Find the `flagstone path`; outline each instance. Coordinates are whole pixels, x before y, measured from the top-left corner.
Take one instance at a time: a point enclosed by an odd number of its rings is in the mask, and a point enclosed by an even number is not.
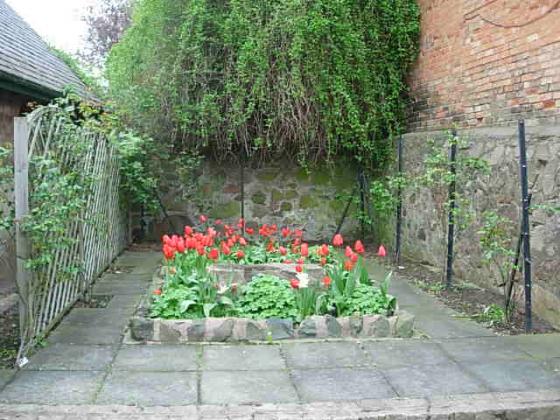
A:
[[[134,419],[289,419],[414,418],[423,419],[560,418],[560,335],[500,337],[471,321],[452,317],[454,313],[433,298],[397,278],[391,286],[402,307],[416,315],[419,337],[411,339],[308,341],[252,345],[213,344],[203,345],[137,345],[123,338],[127,323],[141,297],[146,293],[159,259],[157,253],[127,252],[116,263],[130,272],[104,275],[95,286],[93,295],[114,295],[106,308],[74,308],[48,338],[48,344],[31,357],[30,363],[18,372],[0,370],[0,419],[107,419],[111,418]]]

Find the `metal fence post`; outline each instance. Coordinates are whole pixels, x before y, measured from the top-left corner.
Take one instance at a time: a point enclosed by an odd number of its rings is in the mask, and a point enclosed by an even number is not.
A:
[[[446,283],[446,287],[450,288],[452,284],[453,271],[454,245],[455,218],[456,200],[456,164],[457,142],[457,131],[453,128],[452,133],[453,141],[452,141],[449,153],[449,170],[452,178],[449,184],[448,200],[449,200],[448,222],[447,249]]]
[[[14,120],[14,190],[15,212],[16,250],[17,267],[16,270],[16,281],[19,297],[20,335],[21,341],[20,352],[18,360],[21,355],[21,349],[25,342],[30,331],[29,326],[32,310],[30,297],[32,274],[26,267],[26,263],[29,259],[31,254],[31,248],[29,240],[23,231],[22,226],[23,220],[29,213],[29,181],[28,172],[29,164],[28,157],[29,127],[25,117],[16,117]]]
[[[528,178],[527,159],[526,146],[525,125],[523,120],[518,121],[518,133],[520,156],[520,176],[522,203],[522,227],[523,245],[524,279],[525,301],[525,331],[529,333],[532,329],[532,290],[530,240],[529,210],[530,202],[528,187]]]
[[[395,261],[398,267],[401,262],[401,241],[402,219],[402,188],[400,183],[402,175],[403,169],[403,163],[402,136],[399,136],[397,146],[397,169],[399,177],[399,184],[397,190],[397,197],[396,220],[396,233],[395,256]]]

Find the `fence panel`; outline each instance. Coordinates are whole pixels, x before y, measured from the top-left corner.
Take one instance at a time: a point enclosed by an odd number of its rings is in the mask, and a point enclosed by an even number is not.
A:
[[[41,337],[48,332],[88,289],[94,281],[129,243],[128,211],[121,206],[119,198],[119,164],[115,147],[104,134],[72,122],[67,114],[54,107],[41,107],[27,117],[15,119],[15,137],[14,154],[15,172],[16,242],[18,259],[17,278],[20,295],[20,324],[21,344],[18,360],[22,358],[30,347]],[[52,176],[53,165],[61,174],[76,173],[88,180],[87,187],[78,193],[83,203],[77,216],[64,222],[62,228],[45,233],[45,242],[61,244],[49,254],[48,260],[37,267],[29,268],[29,258],[36,257],[42,241],[27,235],[23,226],[28,214],[33,214],[34,206],[33,193]],[[49,206],[65,206],[64,196],[54,194]],[[42,160],[48,160],[50,166],[45,169],[41,164],[33,164]]]

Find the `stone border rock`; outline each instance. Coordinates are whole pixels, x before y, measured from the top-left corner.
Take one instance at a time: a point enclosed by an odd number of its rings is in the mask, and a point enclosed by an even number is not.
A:
[[[408,338],[413,336],[415,316],[405,311],[399,309],[393,316],[375,315],[340,317],[336,318],[330,315],[308,317],[299,324],[295,324],[292,320],[274,318],[263,320],[256,320],[244,318],[216,318],[172,320],[148,317],[152,290],[161,287],[163,280],[159,269],[153,277],[153,287],[140,303],[136,312],[129,322],[130,335],[133,340],[143,342],[166,343],[219,342],[244,342],[299,339],[352,338]]]

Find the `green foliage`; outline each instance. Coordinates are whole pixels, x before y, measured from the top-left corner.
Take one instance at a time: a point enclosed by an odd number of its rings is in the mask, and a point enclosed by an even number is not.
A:
[[[506,322],[506,312],[500,305],[492,304],[484,308],[483,312],[479,314],[473,315],[472,318],[480,322],[486,323],[490,326],[494,326]]]
[[[57,48],[53,46],[49,46],[51,52],[65,63],[69,67],[85,86],[91,90],[95,95],[99,96],[103,96],[103,90],[100,85],[96,78],[84,70],[77,59],[70,54],[63,50]]]
[[[339,315],[371,315],[375,314],[392,315],[396,309],[396,298],[387,293],[390,276],[389,274],[379,287],[375,287],[369,280],[367,282],[363,281],[357,283],[354,288],[346,303],[344,311]]]
[[[416,55],[419,30],[419,9],[415,0],[366,0],[357,2],[352,0],[274,0],[270,1],[234,0],[215,2],[204,0],[140,0],[136,6],[132,25],[111,52],[107,66],[111,95],[121,109],[126,120],[136,128],[179,151],[210,151],[220,158],[228,157],[243,147],[253,157],[268,158],[280,154],[295,156],[304,167],[309,160],[330,159],[343,154],[352,156],[370,167],[381,167],[390,157],[391,142],[386,140],[402,130],[406,91],[405,76]]]
[[[269,275],[261,275],[256,277],[249,283],[243,287],[243,295],[239,301],[239,314],[243,317],[258,319],[274,318],[295,319],[299,317],[294,294],[288,282],[277,277]]]

